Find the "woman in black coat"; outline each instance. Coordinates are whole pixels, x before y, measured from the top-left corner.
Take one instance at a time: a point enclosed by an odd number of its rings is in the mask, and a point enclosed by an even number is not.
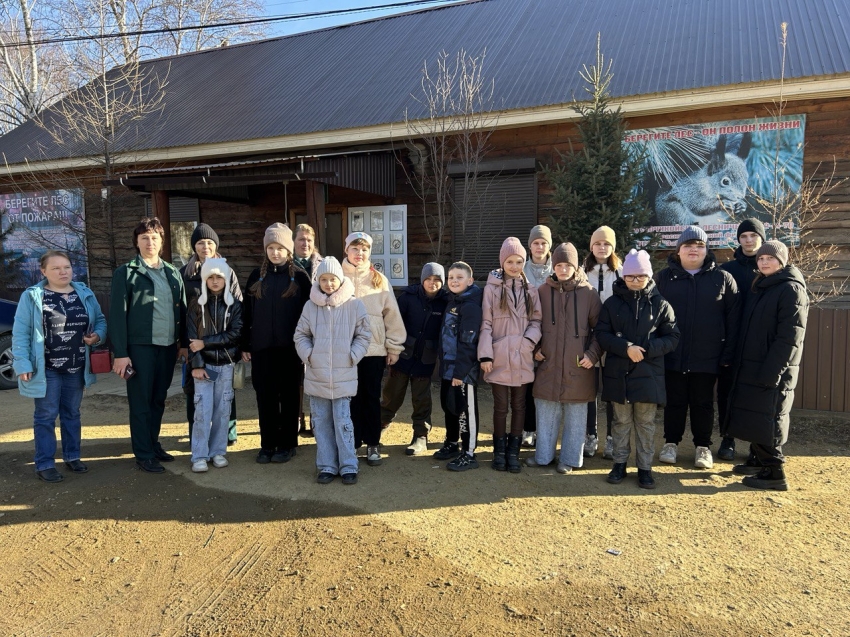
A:
[[[745,464],[734,466],[733,473],[746,475],[742,483],[753,488],[783,490],[788,488],[784,471],[785,458],[780,448],[788,439],[789,420],[804,342],[808,310],[808,299],[804,277],[795,266],[788,264],[788,250],[780,241],[767,241],[758,251],[758,273],[740,327],[736,361],[736,376],[729,402],[729,413],[724,428],[724,435],[751,442],[751,456]]]

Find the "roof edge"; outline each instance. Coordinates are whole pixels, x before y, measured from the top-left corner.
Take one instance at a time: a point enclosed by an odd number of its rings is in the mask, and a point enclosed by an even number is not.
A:
[[[629,96],[612,99],[613,107],[619,106],[626,117],[636,117],[700,109],[768,102],[782,98],[789,102],[813,99],[827,99],[850,96],[850,78],[847,73],[841,75],[787,80],[783,83],[777,81],[710,87],[674,92]],[[276,137],[142,151],[123,154],[115,158],[117,165],[211,159],[222,157],[280,152],[308,151],[312,149],[329,148],[358,144],[401,142],[408,137],[406,125],[400,121],[383,124],[347,129],[314,132]],[[573,122],[580,117],[569,103],[500,112],[496,128],[501,129]],[[4,165],[1,172],[10,175],[58,170],[89,169],[98,164],[90,158],[72,158],[43,161],[33,161],[10,165],[0,158]]]

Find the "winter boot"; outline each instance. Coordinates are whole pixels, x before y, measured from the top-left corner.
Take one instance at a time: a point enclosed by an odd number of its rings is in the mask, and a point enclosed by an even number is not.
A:
[[[521,473],[521,465],[519,461],[519,453],[521,441],[521,436],[508,435],[506,461],[508,471],[512,473]]]
[[[612,468],[607,477],[607,481],[612,484],[620,484],[626,476],[626,463],[615,463]]]
[[[745,463],[733,467],[732,472],[737,475],[743,475],[752,476],[757,474],[762,470],[763,466],[752,451],[751,451]]]
[[[494,451],[492,463],[492,469],[499,471],[506,471],[506,444],[507,438],[503,436],[501,437],[494,437],[493,441],[494,445]]]
[[[757,475],[744,477],[741,483],[746,486],[757,489],[787,491],[788,485],[785,477],[783,465],[771,465],[763,467]]]
[[[645,489],[655,489],[655,481],[651,469],[638,469],[638,477],[639,487]]]

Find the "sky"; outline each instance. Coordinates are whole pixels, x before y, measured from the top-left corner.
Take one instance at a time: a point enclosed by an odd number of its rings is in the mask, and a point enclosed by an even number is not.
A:
[[[369,10],[328,17],[294,20],[270,23],[268,37],[275,37],[313,30],[376,18],[378,17],[447,4],[447,0],[436,0],[432,3],[412,5],[413,7],[376,10]],[[360,8],[404,2],[409,0],[265,0],[266,15],[270,17],[354,8]]]

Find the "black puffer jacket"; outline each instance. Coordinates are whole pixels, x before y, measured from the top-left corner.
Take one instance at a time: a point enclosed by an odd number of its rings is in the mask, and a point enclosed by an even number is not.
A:
[[[754,296],[752,286],[758,272],[756,256],[748,257],[743,253],[743,249],[739,246],[735,251],[732,260],[720,265],[720,269],[730,273],[735,280],[740,297],[739,308],[740,315],[743,315],[747,302]]]
[[[200,305],[196,297],[192,302],[187,313],[187,339],[203,339],[205,349],[189,354],[189,363],[191,368],[203,368],[206,364],[218,366],[241,360],[239,346],[243,321],[243,307],[241,302],[235,299],[229,309],[225,303],[222,294],[214,295],[210,293],[204,306]]]
[[[298,289],[292,297],[282,298],[292,282],[289,263],[278,266],[269,266],[263,281],[262,296],[258,299],[250,292],[252,285],[260,279],[260,268],[255,269],[249,277],[246,287],[247,294],[243,306],[243,323],[241,349],[245,352],[253,352],[275,347],[294,347],[294,334],[304,306],[309,299],[311,284],[309,277],[303,269],[293,264],[291,269]]]
[[[601,315],[596,327],[596,339],[608,354],[603,371],[602,400],[621,404],[632,403],[651,403],[662,405],[666,403],[664,356],[676,349],[680,336],[673,310],[668,302],[662,297],[653,281],[649,281],[646,288],[640,291],[629,290],[624,280],[618,279],[613,286],[613,294],[603,305]],[[645,348],[644,359],[637,363],[631,362],[626,351],[631,344]]]
[[[702,268],[696,275],[691,275],[679,264],[674,255],[668,256],[668,266],[657,273],[654,278],[660,293],[672,306],[681,335],[677,348],[665,356],[665,366],[668,371],[717,374],[721,365],[732,364],[739,316],[739,298],[737,286],[734,279],[729,273],[717,268],[715,256],[709,250]]]
[[[428,297],[421,284],[408,286],[398,299],[399,310],[407,333],[405,347],[394,368],[402,373],[418,377],[431,377],[439,355],[441,325],[448,298],[446,291],[441,288],[433,298]]]
[[[482,306],[483,294],[481,289],[473,284],[465,291],[458,295],[450,294],[441,329],[441,358],[440,377],[445,380],[460,379],[466,384],[477,385],[480,374],[480,365],[478,360],[477,351],[482,321]]]
[[[748,307],[742,321],[736,359],[736,375],[729,401],[729,409],[723,435],[768,446],[783,445],[788,439],[789,416],[799,372],[808,315],[808,297],[803,276],[795,266],[790,265],[773,275],[759,279],[755,285],[756,295]]]

